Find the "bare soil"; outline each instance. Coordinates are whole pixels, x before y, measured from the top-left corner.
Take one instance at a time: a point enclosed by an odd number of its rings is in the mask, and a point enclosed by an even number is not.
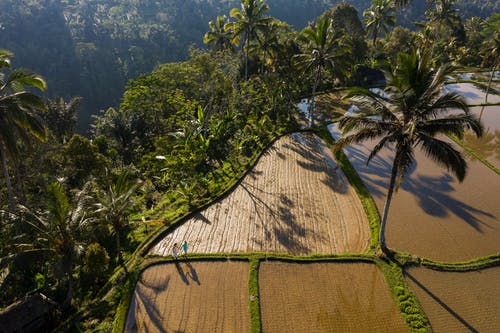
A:
[[[406,275],[407,281],[414,292],[428,317],[434,332],[500,332],[500,317],[499,313],[500,305],[500,267],[495,267],[478,271],[462,273],[454,272],[441,272],[423,268],[411,268]]]
[[[267,151],[254,168],[228,197],[201,212],[168,235],[153,248],[152,254],[163,255],[170,255],[174,244],[186,240],[189,245],[189,252],[201,253],[266,251],[306,255],[316,253],[323,254],[353,252],[365,252],[368,248],[370,233],[366,216],[359,199],[340,168],[338,168],[329,149],[317,136],[307,133],[289,135],[280,139]]]
[[[263,332],[401,332],[408,332],[407,326],[390,294],[382,274],[374,264],[356,263],[303,263],[263,262],[260,267],[259,274],[260,295]]]
[[[500,210],[498,189],[500,189],[500,176],[475,158],[470,158],[468,162],[469,168],[465,180],[460,184],[454,176],[425,156],[423,152],[415,150],[416,163],[403,181],[399,190],[394,194],[389,213],[386,237],[388,246],[398,250],[439,261],[461,261],[500,252]],[[380,213],[382,212],[386,197],[394,152],[386,148],[366,166],[366,160],[375,142],[370,142],[362,145],[351,146],[345,149],[350,161],[358,172],[374,198]]]
[[[200,262],[192,261],[152,266],[143,272],[136,288],[128,314],[125,332],[250,332],[248,281],[249,267],[247,262]]]

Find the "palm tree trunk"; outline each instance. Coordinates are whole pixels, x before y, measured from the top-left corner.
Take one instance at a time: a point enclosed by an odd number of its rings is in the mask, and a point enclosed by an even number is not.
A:
[[[121,233],[117,230],[115,231],[116,235],[116,244],[118,257],[117,260],[118,265],[122,266],[122,267],[124,270],[126,275],[128,276],[128,271],[123,259],[121,251],[120,234]]]
[[[68,289],[65,300],[63,304],[64,309],[65,308],[69,308],[71,305],[73,293],[73,281],[71,271],[72,273],[72,269],[70,269],[70,272],[67,272],[68,284]]]
[[[6,153],[4,147],[2,143],[0,143],[0,152],[2,163],[3,174],[7,188],[8,195],[9,199],[9,207],[12,209],[14,205],[14,195],[10,178],[8,171],[7,161],[6,157]]]
[[[383,253],[389,256],[390,252],[386,245],[385,234],[386,225],[388,216],[389,209],[395,185],[396,178],[397,174],[397,167],[396,162],[394,162],[391,173],[391,177],[386,200],[384,207],[384,209],[380,227],[379,240],[380,246]]]
[[[318,66],[313,85],[312,96],[311,103],[309,108],[310,112],[309,117],[310,115],[310,126],[314,128],[314,121],[315,103],[315,99],[317,87],[319,84],[319,82],[321,74],[321,68],[322,67]]]
[[[496,67],[496,63],[494,63],[488,83],[486,90],[485,99],[485,100],[484,104],[487,104],[489,92],[494,75],[494,74]],[[483,105],[480,112],[479,119],[480,120],[481,120],[485,106],[485,105]]]
[[[248,56],[249,58],[248,49],[248,37],[246,32],[245,34],[245,38],[243,46],[245,49],[245,80],[249,79],[248,78]]]

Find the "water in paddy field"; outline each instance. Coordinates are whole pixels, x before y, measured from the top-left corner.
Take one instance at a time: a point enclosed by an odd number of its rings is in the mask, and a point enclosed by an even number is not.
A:
[[[389,246],[402,251],[436,260],[451,261],[465,260],[500,252],[500,196],[497,192],[500,188],[500,176],[477,159],[463,151],[461,147],[454,146],[465,154],[469,167],[464,183],[458,183],[455,176],[426,157],[424,153],[418,150],[414,153],[416,161],[393,198],[388,218],[387,241]],[[384,149],[366,166],[367,157],[376,143],[374,141],[359,145],[351,146],[344,149],[350,161],[360,175],[373,197],[381,214],[385,202],[394,153],[392,149]],[[494,165],[499,165],[498,147],[499,147],[498,135],[500,128],[500,106],[490,106],[485,109],[482,119],[489,135],[475,143],[479,151]],[[341,137],[336,123],[328,127],[334,138]],[[477,114],[481,108],[472,108],[472,112]],[[472,147],[472,137],[465,140]]]
[[[480,104],[485,102],[485,97],[486,93],[482,90],[472,83],[456,83],[452,84],[447,84],[445,87],[445,91],[450,92],[455,92],[465,97],[467,104]],[[488,98],[488,103],[500,103],[500,96],[495,94],[490,91]]]
[[[471,112],[478,117],[481,116],[481,121],[484,127],[484,132],[482,137],[478,138],[472,133],[466,133],[464,137],[464,143],[470,148],[481,155],[490,163],[497,168],[500,169],[500,106],[488,106],[486,107],[477,107],[471,108]],[[468,160],[472,158],[469,153]]]

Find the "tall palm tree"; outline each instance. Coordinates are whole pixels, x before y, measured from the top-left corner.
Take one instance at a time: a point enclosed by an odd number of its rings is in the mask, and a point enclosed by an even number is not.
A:
[[[126,171],[119,174],[114,182],[108,185],[106,189],[101,189],[98,192],[96,197],[97,201],[95,213],[101,216],[105,223],[112,228],[112,230],[115,235],[117,251],[117,262],[127,271],[121,252],[121,235],[129,224],[127,217],[130,209],[134,204],[134,196],[141,183],[140,181],[132,177],[132,175]]]
[[[496,32],[492,39],[485,42],[486,48],[486,57],[490,59],[492,64],[490,77],[488,83],[485,96],[485,104],[487,104],[489,91],[490,90],[495,71],[497,67],[500,63],[500,29],[496,31]],[[481,116],[483,111],[484,105],[481,111]]]
[[[435,5],[435,8],[426,11],[426,15],[429,20],[430,24],[435,26],[438,34],[442,32],[445,27],[452,30],[457,26],[462,25],[461,20],[456,9],[454,8],[455,0],[434,0],[432,1]]]
[[[225,26],[228,22],[227,18],[224,14],[224,16],[218,16],[216,21],[210,21],[209,24],[210,31],[209,31],[204,35],[203,42],[208,45],[212,45],[214,50],[233,50],[232,37],[232,32],[225,29]]]
[[[480,122],[471,115],[463,98],[455,93],[441,93],[447,75],[451,73],[451,66],[443,65],[436,70],[432,69],[432,60],[428,50],[411,54],[399,54],[397,67],[387,75],[389,79],[385,90],[386,96],[361,88],[353,88],[347,96],[359,99],[362,113],[356,116],[346,116],[341,119],[339,125],[343,132],[343,137],[337,142],[337,149],[352,143],[358,143],[371,139],[381,138],[368,157],[367,163],[385,147],[395,147],[395,153],[387,196],[382,217],[379,239],[382,251],[389,255],[385,240],[385,229],[392,195],[414,162],[414,150],[418,148],[440,165],[452,171],[461,182],[465,177],[467,165],[460,153],[449,143],[436,137],[439,134],[452,134],[462,138],[465,129],[471,129],[477,136],[481,135],[483,130]],[[451,110],[457,110],[457,113],[452,113]]]
[[[7,158],[16,159],[19,154],[17,140],[21,139],[25,144],[29,144],[31,136],[43,141],[47,139],[47,132],[36,112],[39,110],[45,110],[46,108],[41,98],[28,90],[34,88],[44,91],[46,88],[46,83],[40,76],[25,69],[18,69],[7,72],[11,68],[10,58],[14,57],[12,53],[6,50],[0,50],[0,156],[2,163],[3,174],[7,187],[10,205],[13,206],[14,199],[14,195],[8,169]]]
[[[312,98],[309,107],[310,125],[314,127],[315,96],[317,88],[322,79],[323,72],[330,70],[335,76],[342,76],[346,69],[346,61],[345,56],[350,52],[348,48],[342,45],[340,33],[334,31],[331,26],[331,20],[325,16],[319,19],[315,25],[305,28],[299,36],[299,40],[305,44],[305,48],[304,53],[294,55],[293,59],[298,68],[305,73],[313,72],[313,80]]]
[[[23,206],[18,206],[20,213],[18,217],[30,227],[31,231],[24,235],[17,236],[12,248],[16,251],[3,259],[7,262],[18,259],[23,260],[26,255],[41,255],[48,253],[54,261],[54,272],[61,282],[67,280],[67,292],[63,307],[70,307],[73,295],[73,275],[77,261],[85,246],[85,233],[91,226],[93,219],[86,214],[89,198],[86,194],[86,189],[77,193],[74,204],[71,204],[61,184],[55,182],[48,186],[45,211],[41,213],[34,212]],[[32,236],[36,235],[35,240]]]
[[[269,7],[264,0],[241,0],[241,8],[233,8],[230,12],[230,16],[237,21],[226,24],[225,29],[233,32],[233,44],[238,45],[243,36],[243,42],[242,47],[245,53],[245,79],[248,79],[248,66],[249,44],[258,39],[258,33],[264,29],[273,19],[264,15],[269,9]]]
[[[391,0],[373,0],[370,8],[366,9],[363,13],[365,20],[366,27],[367,33],[372,35],[372,40],[374,46],[378,35],[381,31],[385,33],[389,32],[389,27],[394,27],[396,20],[394,8]]]

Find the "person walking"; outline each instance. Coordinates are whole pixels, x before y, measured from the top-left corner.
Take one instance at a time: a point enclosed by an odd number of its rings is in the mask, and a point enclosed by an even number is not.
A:
[[[182,244],[183,255],[185,259],[186,258],[187,260],[188,245],[187,241],[184,240]]]
[[[179,253],[179,247],[177,243],[174,243],[172,250],[173,256],[175,260],[177,260]]]

